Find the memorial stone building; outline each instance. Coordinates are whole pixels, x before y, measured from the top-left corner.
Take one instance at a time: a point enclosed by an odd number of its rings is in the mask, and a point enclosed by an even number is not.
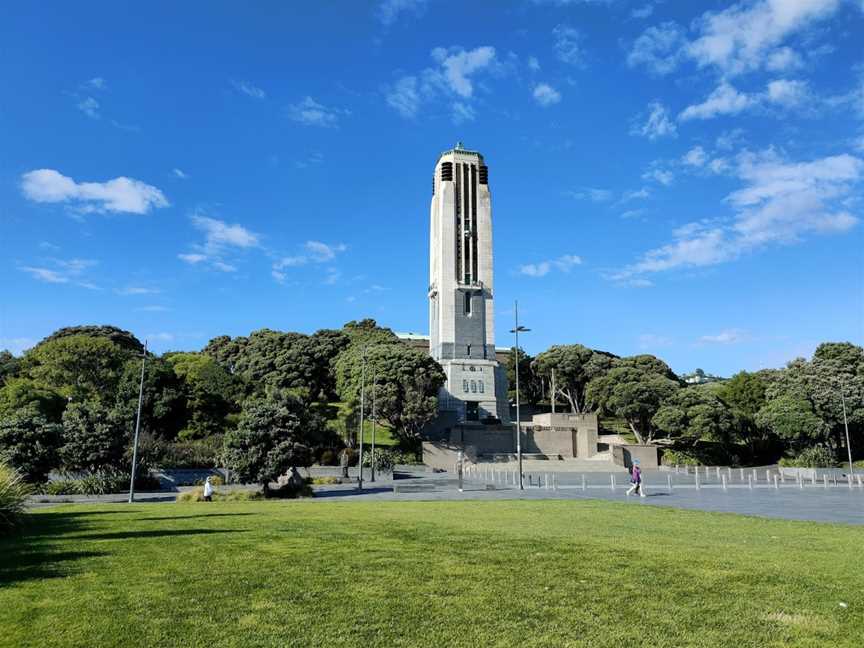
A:
[[[453,412],[458,421],[509,421],[506,372],[496,359],[494,320],[494,297],[491,199],[488,168],[481,153],[467,150],[459,143],[455,148],[440,154],[435,166],[430,214],[430,279],[428,288],[430,333],[429,352],[441,365],[448,379],[439,396],[439,407],[442,413]]]

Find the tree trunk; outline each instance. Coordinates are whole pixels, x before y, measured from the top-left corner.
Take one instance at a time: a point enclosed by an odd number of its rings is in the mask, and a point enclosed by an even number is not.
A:
[[[578,407],[577,403],[572,396],[569,389],[565,390],[559,388],[558,391],[563,397],[567,399],[570,404],[571,408],[571,413],[581,413]]]
[[[641,434],[636,428],[632,421],[628,421],[629,427],[636,437],[638,444],[644,444],[645,442],[643,437]]]

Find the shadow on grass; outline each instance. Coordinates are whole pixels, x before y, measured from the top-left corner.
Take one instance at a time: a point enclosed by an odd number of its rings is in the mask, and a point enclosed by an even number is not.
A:
[[[55,552],[46,551],[42,548],[38,548],[34,551],[22,552],[14,552],[0,562],[0,586],[28,580],[65,577],[77,572],[73,564],[84,559],[100,557],[107,555],[103,552],[81,551]],[[63,563],[73,563],[68,566]]]
[[[239,512],[237,513],[208,513],[193,515],[182,515],[158,517],[144,517],[136,518],[136,521],[164,521],[188,519],[201,518],[227,517],[255,515],[254,513],[246,512]]]
[[[243,533],[249,531],[245,529],[165,529],[161,530],[150,530],[126,531],[80,535],[70,536],[65,537],[70,540],[118,540],[140,538],[150,538],[184,536],[205,535],[229,533]]]
[[[315,499],[319,499],[334,498],[350,496],[359,496],[392,492],[393,488],[365,488],[361,491],[356,489],[344,490],[330,490],[326,491],[320,490],[315,491],[314,496]]]

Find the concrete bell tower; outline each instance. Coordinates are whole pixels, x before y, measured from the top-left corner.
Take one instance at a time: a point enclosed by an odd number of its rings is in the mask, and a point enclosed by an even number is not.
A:
[[[458,421],[509,420],[506,373],[496,360],[494,334],[493,269],[491,199],[488,182],[488,169],[481,154],[464,148],[460,142],[456,147],[440,155],[435,166],[430,214],[430,282],[429,287],[430,353],[442,366],[448,379],[439,397],[439,410],[455,412]]]

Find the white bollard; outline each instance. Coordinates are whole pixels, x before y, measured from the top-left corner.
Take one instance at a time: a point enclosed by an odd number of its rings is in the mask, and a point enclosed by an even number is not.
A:
[[[744,469],[742,468],[740,468],[740,478],[742,482],[744,479]]]
[[[858,487],[860,488],[864,487],[864,484],[862,484],[862,478],[860,474],[858,476],[857,474],[857,479]]]
[[[586,489],[586,477],[583,473],[581,480],[582,484],[582,491],[585,491]]]
[[[613,492],[615,489],[615,477],[614,473],[610,475],[611,489]]]
[[[695,474],[695,487],[698,491],[700,488],[700,484],[699,480],[698,469]]]
[[[752,490],[753,488],[753,484],[752,475],[748,475],[748,488]]]
[[[725,490],[727,490],[727,484],[726,475],[722,475],[721,478],[722,489]]]
[[[752,472],[752,476],[754,481],[758,481],[758,478],[756,469],[754,468]]]
[[[766,469],[766,481],[770,481],[770,470],[768,469]]]
[[[804,481],[802,476],[800,472],[798,474],[798,480],[799,488],[802,489],[804,488]]]
[[[823,477],[824,484],[824,488],[828,488],[828,476],[826,473]]]
[[[671,493],[673,489],[672,482],[671,474],[667,474],[667,486],[670,493]]]
[[[781,471],[780,473],[780,477],[781,483],[785,484],[785,473]]]
[[[718,465],[716,468],[716,475],[719,480],[720,477],[720,468]]]
[[[774,478],[774,488],[777,489],[779,488],[778,476],[775,473]]]

